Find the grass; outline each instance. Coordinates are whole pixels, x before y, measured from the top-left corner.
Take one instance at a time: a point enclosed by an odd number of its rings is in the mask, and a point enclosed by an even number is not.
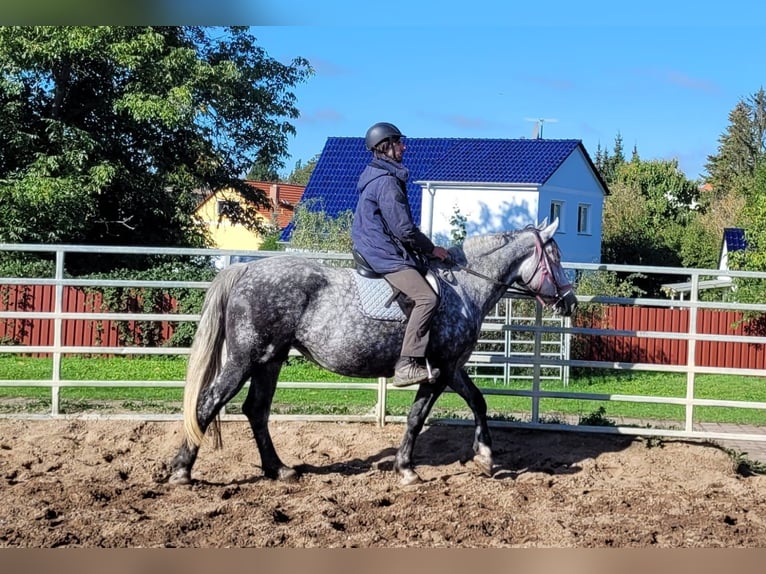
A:
[[[60,388],[60,412],[124,412],[181,413],[182,387],[167,385],[171,381],[183,382],[187,358],[175,356],[156,356],[101,358],[67,356],[62,359],[61,376],[63,380],[157,381],[160,386],[122,387],[81,386]],[[277,389],[272,412],[283,414],[310,413],[358,415],[373,412],[377,398],[373,380],[342,377],[321,369],[302,359],[290,359],[280,374],[280,381],[371,382],[371,390]],[[671,426],[680,426],[684,418],[684,407],[680,405],[575,399],[540,398],[540,412],[543,419],[552,422],[575,419],[586,424],[614,424],[614,420],[659,421]],[[684,397],[686,393],[686,375],[673,373],[588,370],[571,377],[567,387],[559,381],[544,380],[541,384],[541,390],[618,395]],[[694,383],[696,398],[740,400],[766,402],[766,381],[758,377],[715,375],[699,375]],[[475,378],[477,385],[484,389],[490,415],[494,418],[506,420],[521,420],[531,412],[531,397],[492,394],[505,389],[531,390],[531,380],[515,380],[510,387],[487,379]],[[0,413],[46,413],[51,409],[51,392],[48,386],[0,386]],[[1,354],[0,359],[0,380],[50,380],[53,360]],[[696,421],[766,425],[766,414],[763,410],[728,407],[694,407]],[[470,417],[465,401],[453,393],[445,393],[434,406],[433,415],[439,417]],[[415,390],[397,391],[387,395],[387,413],[404,416],[409,410]],[[239,412],[246,391],[242,390],[227,406],[228,412]]]

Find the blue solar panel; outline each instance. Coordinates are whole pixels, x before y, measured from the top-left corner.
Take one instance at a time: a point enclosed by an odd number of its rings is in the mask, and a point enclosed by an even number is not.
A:
[[[746,248],[747,244],[745,238],[744,228],[724,228],[724,240],[728,252],[738,251]]]

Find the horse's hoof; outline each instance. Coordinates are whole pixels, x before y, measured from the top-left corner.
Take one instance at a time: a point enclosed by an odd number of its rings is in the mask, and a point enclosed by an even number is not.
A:
[[[297,482],[299,477],[298,472],[294,468],[288,467],[283,467],[278,470],[277,479],[283,482],[289,483],[293,483]]]
[[[494,464],[492,458],[481,454],[474,455],[473,461],[477,466],[481,472],[483,474],[488,477],[492,477],[494,473]]]
[[[173,472],[168,478],[168,483],[174,485],[187,485],[191,484],[191,476],[189,471],[185,469],[181,468]]]
[[[401,486],[410,486],[420,484],[424,481],[420,477],[414,470],[410,469],[399,469],[398,471],[401,476],[400,483]]]

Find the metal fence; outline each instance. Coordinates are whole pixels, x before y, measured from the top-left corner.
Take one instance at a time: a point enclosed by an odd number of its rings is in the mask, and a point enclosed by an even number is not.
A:
[[[566,268],[583,275],[609,272],[672,275],[689,280],[689,295],[685,300],[613,297],[608,294],[578,295],[581,306],[627,305],[641,307],[678,307],[690,310],[687,332],[641,331],[578,326],[568,319],[552,317],[536,303],[505,298],[485,321],[483,335],[467,366],[474,377],[503,381],[506,385],[481,388],[488,398],[496,394],[526,398],[529,411],[495,419],[491,424],[497,426],[674,437],[766,441],[766,402],[747,400],[743,397],[705,398],[697,392],[699,375],[711,374],[739,375],[764,385],[764,372],[758,369],[737,369],[700,366],[695,355],[700,340],[765,345],[766,336],[714,335],[699,332],[696,319],[698,310],[711,309],[766,313],[766,305],[753,305],[700,299],[700,286],[707,278],[722,275],[720,270],[565,263]],[[95,280],[66,277],[66,254],[81,253],[192,256],[227,262],[232,256],[245,256],[255,258],[273,256],[275,252],[244,252],[231,250],[0,244],[0,252],[45,252],[55,255],[55,275],[50,278],[26,278],[0,277],[0,285],[54,285],[57,292],[52,312],[0,312],[0,320],[41,318],[53,321],[53,343],[49,345],[0,345],[0,353],[49,354],[53,359],[49,379],[7,379],[0,372],[0,387],[34,386],[51,388],[51,412],[44,415],[13,413],[0,416],[30,418],[109,418],[155,420],[178,420],[179,414],[123,413],[93,415],[60,412],[60,390],[66,387],[182,387],[184,381],[108,380],[72,380],[61,377],[62,356],[75,354],[152,355],[187,355],[188,347],[96,346],[68,346],[64,344],[64,322],[73,319],[196,322],[200,316],[191,314],[137,313],[69,313],[62,310],[62,296],[65,286],[207,289],[207,282],[183,281]],[[545,403],[557,399],[581,401],[597,404],[610,401],[676,405],[685,412],[679,425],[663,428],[651,420],[619,421],[614,426],[586,425],[547,413]],[[679,365],[581,360],[572,349],[574,340],[609,336],[687,341],[687,363]],[[653,371],[685,374],[686,388],[678,397],[585,392],[567,386],[572,369],[602,371]],[[375,408],[362,415],[273,415],[272,420],[324,420],[377,423],[402,422],[405,418],[387,413],[388,393],[405,391],[391,387],[386,378],[350,383],[333,383],[310,381],[280,381],[278,388],[341,390],[355,389],[376,394]],[[756,426],[730,432],[695,423],[695,409],[711,407],[747,409],[763,415],[763,430]],[[766,273],[728,271],[728,276],[748,280],[766,280]],[[301,254],[308,257],[346,262],[351,258],[345,254]],[[567,388],[551,390],[547,381],[560,381]],[[223,420],[244,420],[242,416],[224,412]],[[467,424],[466,420],[448,419],[444,422]],[[521,302],[524,312],[513,312]]]

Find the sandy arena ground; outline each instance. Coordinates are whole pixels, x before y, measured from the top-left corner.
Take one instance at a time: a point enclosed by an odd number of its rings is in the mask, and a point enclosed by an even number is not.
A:
[[[471,461],[472,428],[427,426],[416,445],[415,460],[424,484],[403,488],[390,468],[404,427],[390,424],[384,428],[364,424],[276,422],[271,425],[275,446],[285,462],[300,467],[302,478],[289,485],[263,478],[255,445],[246,422],[223,424],[224,450],[204,446],[193,472],[195,483],[189,487],[166,484],[166,467],[181,440],[181,422],[55,421],[0,420],[0,547],[443,547],[766,547],[766,475],[740,475],[731,457],[718,446],[697,442],[558,432],[493,429],[497,473],[492,479],[480,476]]]

